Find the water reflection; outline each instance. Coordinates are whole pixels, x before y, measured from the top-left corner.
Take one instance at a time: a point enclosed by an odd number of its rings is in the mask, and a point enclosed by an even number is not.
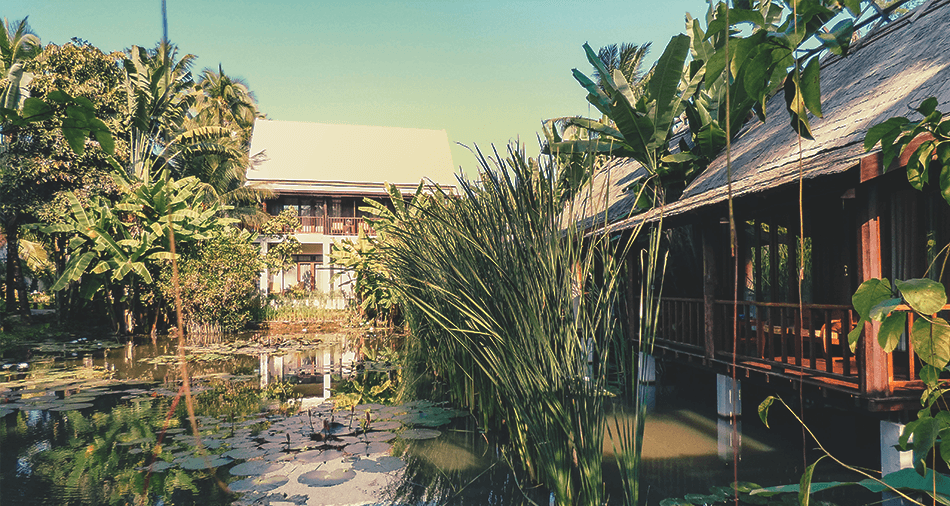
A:
[[[352,376],[357,353],[347,349],[343,342],[335,343],[325,343],[318,348],[285,352],[263,352],[259,354],[259,363],[260,387],[264,388],[274,382],[285,381],[297,384],[294,391],[305,397],[315,397],[319,399],[326,399],[331,397],[332,377],[347,377]]]
[[[741,451],[742,447],[741,440],[741,420],[733,417],[719,417],[717,423],[717,428],[718,442],[717,449],[720,460],[727,463],[731,463],[735,460],[741,461]]]

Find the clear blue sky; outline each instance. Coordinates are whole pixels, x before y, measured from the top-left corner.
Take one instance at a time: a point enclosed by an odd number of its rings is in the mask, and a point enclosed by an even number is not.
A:
[[[684,30],[684,12],[703,17],[707,6],[702,0],[622,1],[480,0],[329,1],[167,0],[169,37],[183,52],[198,55],[195,72],[221,64],[227,74],[244,78],[257,97],[261,111],[271,119],[447,130],[455,166],[473,174],[476,159],[456,142],[488,149],[493,142],[500,149],[519,136],[533,156],[537,151],[536,135],[544,118],[589,113],[585,92],[570,74],[573,67],[591,74],[581,46],[587,41],[594,49],[614,42],[654,43],[651,60],[657,58],[672,36]],[[104,51],[121,50],[132,45],[151,47],[161,38],[161,0],[112,1],[4,0],[0,15],[14,21],[26,16],[43,43],[65,43],[72,37],[84,38]],[[372,149],[372,139],[366,139],[366,149]]]

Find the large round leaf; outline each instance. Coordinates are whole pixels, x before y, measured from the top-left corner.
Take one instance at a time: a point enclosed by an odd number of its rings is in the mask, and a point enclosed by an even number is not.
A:
[[[894,282],[906,301],[914,310],[926,315],[931,315],[939,311],[947,302],[946,292],[944,287],[941,283],[928,279],[924,278],[922,279],[913,279],[905,281],[897,280]]]
[[[919,318],[914,321],[912,332],[912,340],[915,351],[922,361],[939,369],[944,368],[950,360],[950,324],[940,318],[934,318],[932,323],[923,318]]]

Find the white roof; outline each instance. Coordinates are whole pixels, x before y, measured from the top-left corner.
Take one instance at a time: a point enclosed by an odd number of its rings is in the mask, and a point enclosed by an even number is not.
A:
[[[446,131],[439,130],[349,125],[338,125],[257,119],[253,129],[250,152],[253,157],[262,152],[263,162],[248,170],[247,176],[248,182],[267,182],[276,190],[375,193],[383,191],[383,183],[387,182],[414,189],[423,178],[444,186],[456,186],[456,182]]]

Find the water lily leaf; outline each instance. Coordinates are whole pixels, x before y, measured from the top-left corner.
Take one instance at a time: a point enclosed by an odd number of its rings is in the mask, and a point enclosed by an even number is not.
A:
[[[400,457],[386,456],[375,459],[361,459],[353,464],[353,469],[370,473],[391,472],[400,469],[405,466],[405,462]]]
[[[283,465],[279,464],[275,464],[260,460],[255,460],[242,463],[235,466],[230,469],[230,474],[236,476],[253,476],[262,475],[275,472],[283,468]]]
[[[379,431],[375,432],[371,432],[363,434],[360,438],[362,441],[369,442],[387,442],[398,437],[395,433],[388,431]]]
[[[293,460],[293,462],[301,464],[315,464],[327,462],[342,458],[343,453],[337,450],[329,449],[331,450],[310,450],[298,453]]]
[[[250,447],[248,448],[234,448],[222,454],[223,456],[235,459],[244,460],[248,460],[261,457],[265,454],[265,452],[255,447]]]
[[[278,488],[289,482],[289,477],[282,475],[269,475],[259,477],[243,479],[227,484],[232,492],[248,492],[250,491],[265,492]]]
[[[217,456],[197,456],[186,459],[180,463],[180,467],[187,470],[212,469],[230,463],[230,459]]]
[[[50,408],[50,411],[68,411],[86,409],[94,407],[94,405],[90,403],[68,403],[66,404]]]
[[[347,446],[345,452],[352,455],[360,455],[368,457],[374,455],[390,452],[392,445],[384,442],[371,442],[369,443],[358,443]]]
[[[155,461],[151,465],[138,468],[139,470],[151,472],[162,472],[175,466],[172,462],[160,461]]]
[[[433,439],[438,437],[442,434],[440,431],[432,429],[409,429],[399,434],[400,437],[404,439],[418,440]]]
[[[313,487],[327,487],[337,485],[345,482],[351,480],[357,476],[353,469],[336,469],[331,471],[317,470],[311,471],[300,475],[297,479],[299,483]]]

